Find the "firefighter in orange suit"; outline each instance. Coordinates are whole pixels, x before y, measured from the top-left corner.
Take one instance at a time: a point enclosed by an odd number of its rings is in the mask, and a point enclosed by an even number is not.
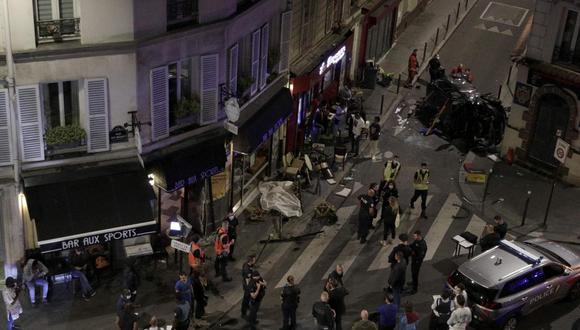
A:
[[[217,236],[214,245],[215,252],[216,256],[214,265],[216,273],[216,277],[222,276],[223,281],[228,282],[232,280],[227,274],[227,263],[230,251],[230,247],[234,242],[236,240],[230,240],[228,233],[228,225],[227,221],[224,221],[221,227],[218,228]]]
[[[188,255],[188,261],[192,272],[197,271],[203,274],[203,265],[205,261],[205,254],[201,248],[198,243],[200,238],[198,235],[194,235],[191,242],[190,247],[190,251]]]

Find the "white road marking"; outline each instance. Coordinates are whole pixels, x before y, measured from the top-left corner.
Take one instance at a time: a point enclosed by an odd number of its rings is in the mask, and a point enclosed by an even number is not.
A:
[[[448,229],[453,221],[453,216],[457,214],[459,207],[453,204],[461,205],[461,201],[456,194],[452,193],[451,192],[443,205],[425,237],[428,249],[424,260],[427,261],[432,259],[437,249],[441,243]]]
[[[340,208],[337,212],[338,221],[333,225],[323,227],[324,232],[312,240],[299,257],[280,280],[276,286],[277,289],[285,285],[287,276],[292,275],[294,276],[296,284],[300,283],[308,271],[314,264],[341,229],[358,207],[358,205],[356,205]]]
[[[471,218],[471,219],[465,231],[468,231],[476,235],[481,239],[480,235],[481,235],[486,225],[486,222],[482,219],[476,215],[474,214]],[[461,251],[460,255],[463,255],[468,253],[469,252],[465,249],[461,249]]]

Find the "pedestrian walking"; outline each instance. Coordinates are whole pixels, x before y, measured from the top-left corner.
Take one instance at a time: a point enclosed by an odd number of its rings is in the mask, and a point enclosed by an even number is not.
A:
[[[180,272],[179,277],[175,284],[175,293],[181,295],[184,300],[188,302],[190,306],[189,311],[190,309],[190,316],[193,312],[194,304],[193,296],[193,292],[192,281],[185,272]]]
[[[214,266],[216,275],[216,278],[221,276],[224,282],[228,282],[232,280],[227,273],[227,266],[230,250],[230,245],[234,242],[230,238],[228,234],[228,227],[229,225],[226,219],[218,229],[216,238],[214,242],[215,258]]]
[[[197,270],[198,272],[202,273],[204,272],[203,268],[205,261],[205,252],[201,248],[198,243],[200,239],[199,235],[195,234],[192,236],[192,240],[190,244],[190,250],[188,256],[188,262],[190,266],[190,274]]]
[[[287,278],[287,282],[282,290],[281,296],[282,302],[283,324],[281,330],[292,330],[296,329],[296,311],[299,303],[300,297],[300,289],[295,285],[294,278],[291,274]]]
[[[254,270],[252,273],[252,279],[249,284],[250,299],[250,304],[248,321],[251,328],[255,328],[258,322],[257,318],[257,314],[262,300],[265,295],[266,286],[266,282],[263,280],[258,271]]]
[[[419,197],[421,197],[421,213],[420,217],[427,219],[426,211],[426,207],[428,192],[430,173],[426,162],[422,162],[420,168],[415,171],[413,184],[414,186],[414,194],[410,202],[410,208],[414,210],[414,204]]]
[[[405,88],[410,88],[416,75],[417,75],[418,69],[417,49],[413,49],[413,50],[408,60],[408,78],[405,84]]]
[[[388,286],[392,291],[395,305],[400,306],[400,302],[401,294],[405,284],[406,272],[406,267],[407,265],[404,259],[403,251],[397,251],[395,254],[395,258],[396,262],[391,268],[391,272],[388,281]]]
[[[250,299],[249,285],[256,262],[256,255],[249,255],[246,261],[242,267],[242,284],[243,294],[241,310],[241,316],[243,319],[247,319],[247,313],[249,309],[250,303],[251,297]]]
[[[192,286],[194,298],[195,314],[195,319],[200,320],[206,318],[205,313],[205,307],[208,302],[208,297],[205,293],[207,285],[207,279],[203,273],[198,270],[194,270],[192,276]]]
[[[323,291],[320,296],[320,301],[313,304],[312,311],[313,316],[318,330],[334,330],[335,321],[334,323],[335,312],[328,303],[329,299],[329,294],[325,291]]]
[[[45,305],[47,303],[48,287],[48,283],[45,278],[48,274],[49,270],[43,263],[35,259],[30,258],[27,262],[23,269],[23,279],[28,289],[30,300],[33,306],[36,307],[36,286],[42,286],[42,301]]]
[[[17,285],[16,280],[12,277],[7,277],[5,281],[5,287],[2,293],[4,302],[6,307],[7,317],[7,330],[14,330],[15,326],[14,322],[19,319],[20,315],[23,311],[19,298],[21,288]]]
[[[351,116],[352,127],[351,142],[351,152],[354,157],[358,156],[362,131],[366,124],[364,120],[358,112]]]
[[[445,288],[440,297],[436,298],[431,306],[432,313],[429,326],[429,330],[445,330],[449,329],[447,322],[451,314],[451,312],[454,308],[453,300],[451,298],[451,292]]]
[[[453,311],[450,316],[447,322],[449,326],[449,330],[465,330],[471,321],[472,319],[472,314],[470,309],[465,306],[466,301],[462,294],[456,297],[457,307]]]
[[[189,328],[191,317],[190,319],[191,313],[191,306],[187,299],[184,295],[180,293],[176,293],[176,299],[177,305],[174,311],[174,317],[173,322],[172,329],[179,330],[186,330]]]
[[[381,218],[383,222],[384,229],[383,234],[383,239],[381,243],[383,245],[391,244],[393,239],[395,239],[396,227],[396,219],[399,214],[399,207],[398,200],[394,196],[390,196],[387,201],[382,204]],[[392,237],[389,240],[389,234]]]
[[[354,323],[351,329],[352,330],[378,330],[377,325],[373,322],[369,320],[369,315],[368,310],[365,309],[361,310],[360,315],[361,320],[358,321]]]
[[[236,218],[235,213],[232,209],[224,221],[227,222],[227,228],[228,226],[227,232],[228,236],[231,241],[229,248],[228,260],[233,261],[235,261],[234,252],[236,244],[237,238],[237,228],[239,224],[239,221],[237,217]]]
[[[370,125],[369,130],[370,153],[369,158],[370,158],[374,161],[376,159],[376,155],[380,152],[378,145],[380,136],[381,134],[380,117],[376,116],[374,118],[374,122]]]
[[[496,215],[494,218],[495,225],[494,226],[495,230],[499,235],[501,240],[505,239],[508,230],[508,226],[500,215]]]
[[[397,252],[401,252],[403,257],[403,259],[405,262],[405,266],[409,264],[409,259],[412,253],[412,250],[409,245],[409,238],[407,234],[403,233],[399,235],[399,237],[400,243],[392,249],[391,254],[390,254],[388,259],[391,264],[392,268],[397,262],[395,257]]]
[[[138,330],[138,318],[134,311],[134,307],[135,307],[133,303],[129,302],[123,306],[122,312],[118,315],[116,320],[116,324],[119,330]]]
[[[394,299],[392,295],[386,292],[385,293],[385,303],[378,308],[379,318],[379,330],[394,330],[396,326],[397,322],[397,318],[398,310],[399,306],[394,303]]]
[[[418,313],[413,310],[413,306],[411,302],[406,302],[404,308],[404,314],[401,316],[399,329],[402,330],[416,330],[418,326],[419,321],[419,317]]]
[[[327,283],[327,291],[329,295],[329,304],[331,308],[335,311],[335,330],[342,330],[342,317],[346,311],[345,298],[348,292],[343,286],[339,286],[337,282],[331,279]]]
[[[414,241],[410,245],[411,251],[412,249],[411,260],[412,288],[408,294],[414,294],[418,291],[419,276],[419,272],[427,251],[427,245],[424,239],[420,230],[416,230],[413,235]]]
[[[360,207],[359,214],[358,238],[361,244],[366,243],[370,227],[369,225],[372,225],[372,220],[375,216],[376,206],[374,200],[375,192],[372,188],[367,191],[367,194],[359,196]]]

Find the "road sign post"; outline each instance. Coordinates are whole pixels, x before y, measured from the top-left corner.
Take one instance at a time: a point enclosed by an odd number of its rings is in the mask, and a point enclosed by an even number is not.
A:
[[[557,133],[558,137],[554,151],[554,155],[555,159],[559,162],[554,171],[550,192],[543,221],[543,226],[546,227],[547,225],[547,221],[552,200],[554,191],[556,186],[556,181],[561,165],[564,164],[568,154],[570,144],[565,141],[560,137],[561,133],[559,130]]]

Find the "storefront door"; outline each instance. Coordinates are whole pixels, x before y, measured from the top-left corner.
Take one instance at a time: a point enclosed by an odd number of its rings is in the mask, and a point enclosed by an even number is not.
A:
[[[533,139],[530,144],[529,151],[529,156],[534,159],[539,161],[545,164],[553,166],[557,164],[557,160],[553,156],[557,138],[557,132],[559,131],[561,136],[565,136],[569,118],[569,109],[568,105],[563,98],[555,94],[546,94],[539,100],[537,108],[538,113],[537,116]]]

